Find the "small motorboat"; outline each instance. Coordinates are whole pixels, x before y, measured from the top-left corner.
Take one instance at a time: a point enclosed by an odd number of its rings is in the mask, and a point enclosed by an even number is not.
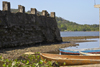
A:
[[[60,48],[59,50],[62,55],[64,54],[65,55],[69,55],[67,54],[72,55],[79,55],[80,54],[79,51],[87,53],[91,53],[96,54],[100,53],[100,48],[90,48],[86,49],[88,48],[82,49],[70,49]]]

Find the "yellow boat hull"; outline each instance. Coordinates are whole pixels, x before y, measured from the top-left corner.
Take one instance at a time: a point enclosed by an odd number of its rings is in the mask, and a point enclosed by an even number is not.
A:
[[[46,60],[45,63],[49,61],[57,62],[60,66],[73,65],[77,65],[90,64],[99,64],[100,62],[100,56],[82,56],[76,55],[78,56],[74,55],[63,55],[53,54],[41,53],[40,55],[42,60]]]

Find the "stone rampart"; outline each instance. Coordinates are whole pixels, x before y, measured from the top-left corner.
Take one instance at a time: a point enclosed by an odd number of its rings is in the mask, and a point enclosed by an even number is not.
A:
[[[31,14],[29,14],[25,13],[25,7],[20,5],[18,5],[18,8],[19,12],[15,13],[11,13],[10,8],[10,2],[3,2],[3,9],[4,10],[0,11],[0,47],[4,47],[19,46],[30,44],[34,45],[36,43],[44,43],[57,42],[61,42],[62,40],[62,38],[60,36],[60,32],[57,26],[57,23],[55,17],[55,12],[51,12],[51,16],[49,16],[48,12],[45,10],[42,11],[42,15],[37,16],[39,15],[37,15],[37,10],[35,8],[31,8]]]

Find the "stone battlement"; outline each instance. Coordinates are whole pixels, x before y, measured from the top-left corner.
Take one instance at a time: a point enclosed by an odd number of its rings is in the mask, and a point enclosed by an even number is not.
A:
[[[51,12],[51,16],[49,16],[48,12],[45,10],[42,11],[42,15],[37,15],[37,9],[35,8],[31,8],[31,14],[29,14],[25,13],[25,7],[20,5],[18,5],[18,11],[20,12],[15,13],[11,13],[10,8],[10,2],[5,2],[4,0],[3,5],[3,9],[4,10],[0,11],[0,48],[5,47],[20,46],[29,45],[29,44],[33,45],[37,43],[43,43],[58,42],[62,42],[62,38],[60,36],[60,32],[57,26],[57,23],[55,17],[55,12]]]
[[[2,12],[3,11],[6,11],[11,12],[10,9],[10,2],[4,1],[2,2],[3,8]],[[23,13],[25,13],[25,7],[21,5],[18,5],[18,12]],[[37,9],[35,8],[31,8],[31,14],[33,14],[37,15]],[[42,15],[45,16],[49,16],[48,12],[46,10],[42,10]],[[51,12],[50,17],[56,18],[55,17],[55,12]]]

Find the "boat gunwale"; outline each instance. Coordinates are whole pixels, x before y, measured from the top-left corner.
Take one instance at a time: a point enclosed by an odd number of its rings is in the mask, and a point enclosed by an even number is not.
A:
[[[79,53],[83,55],[83,54],[87,56],[100,56],[100,54],[94,54],[83,52],[79,51]]]
[[[79,55],[79,53],[75,52],[66,52],[60,51],[60,53],[69,54]]]
[[[96,61],[100,61],[100,58],[99,60],[97,59],[77,59],[71,58],[73,59],[63,58],[65,59],[61,58],[57,58],[49,57],[42,54],[49,54],[47,53],[40,53],[40,55],[47,58],[52,59],[59,60],[57,59],[62,60],[85,60]],[[74,55],[76,56],[84,56],[82,55]],[[73,56],[73,55],[69,55],[72,56]],[[57,55],[59,55],[58,53]],[[53,54],[52,53],[52,55],[53,55]],[[56,55],[56,54],[55,53],[55,55]],[[67,55],[66,54],[66,56],[67,56]],[[91,56],[90,55],[90,57],[91,57]],[[94,55],[94,57],[95,57],[95,56]]]
[[[90,48],[86,49],[88,48],[80,49],[69,49],[65,48],[61,48],[58,50],[62,49],[60,50],[66,50],[75,51],[79,51],[90,50],[100,50],[100,48]]]

